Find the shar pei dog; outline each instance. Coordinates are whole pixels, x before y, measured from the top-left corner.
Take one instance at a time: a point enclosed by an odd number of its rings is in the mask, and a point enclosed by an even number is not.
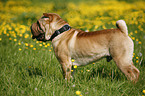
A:
[[[37,40],[46,42],[47,41],[52,41],[52,45],[56,56],[58,60],[61,65],[63,73],[63,75],[66,80],[70,80],[71,74],[72,76],[71,71],[74,65],[81,66],[82,66],[92,63],[90,62],[94,62],[103,58],[107,58],[108,63],[111,59],[113,59],[119,69],[124,73],[127,78],[134,82],[138,80],[140,71],[133,65],[132,57],[133,59],[134,44],[132,40],[128,35],[128,31],[126,23],[122,20],[118,20],[116,23],[116,28],[114,29],[108,29],[90,32],[86,32],[81,30],[70,27],[71,26],[58,15],[54,13],[43,13],[43,16],[39,19],[38,19],[36,23],[33,23],[31,27],[32,37],[34,39],[36,38]],[[72,63],[71,59],[74,59],[74,62]]]

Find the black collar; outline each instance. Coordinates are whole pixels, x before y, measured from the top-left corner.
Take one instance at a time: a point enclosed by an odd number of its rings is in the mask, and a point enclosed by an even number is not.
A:
[[[64,32],[70,30],[71,27],[68,25],[64,25],[63,27],[58,30],[55,31],[49,40],[50,41],[52,41],[55,37]]]

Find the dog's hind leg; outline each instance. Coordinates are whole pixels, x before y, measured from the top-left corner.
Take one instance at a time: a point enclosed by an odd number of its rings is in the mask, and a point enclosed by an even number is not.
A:
[[[115,51],[112,47],[111,51],[111,55],[113,59],[117,65],[120,70],[124,73],[127,78],[134,82],[137,82],[139,77],[139,73],[140,73],[138,69],[134,66],[132,61],[133,55],[133,44],[132,46],[130,42],[128,45],[130,44],[130,46],[125,45],[125,46],[122,45],[118,47],[119,46],[115,47]]]

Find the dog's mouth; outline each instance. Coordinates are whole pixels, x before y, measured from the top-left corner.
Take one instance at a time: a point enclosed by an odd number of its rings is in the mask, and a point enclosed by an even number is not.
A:
[[[35,38],[39,41],[45,41],[43,42],[47,41],[45,39],[45,33],[42,29],[38,20],[37,23],[33,23],[31,26],[31,30],[33,37],[32,35],[32,39],[36,39]]]

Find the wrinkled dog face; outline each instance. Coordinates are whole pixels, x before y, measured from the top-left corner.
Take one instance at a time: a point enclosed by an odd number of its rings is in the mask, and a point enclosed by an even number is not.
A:
[[[44,13],[42,17],[38,20],[37,21],[37,22],[32,24],[31,27],[31,31],[33,36],[32,37],[34,40],[35,38],[39,41],[44,41],[45,43],[45,41],[50,39],[52,33],[49,27],[50,25],[50,16],[46,13]]]

